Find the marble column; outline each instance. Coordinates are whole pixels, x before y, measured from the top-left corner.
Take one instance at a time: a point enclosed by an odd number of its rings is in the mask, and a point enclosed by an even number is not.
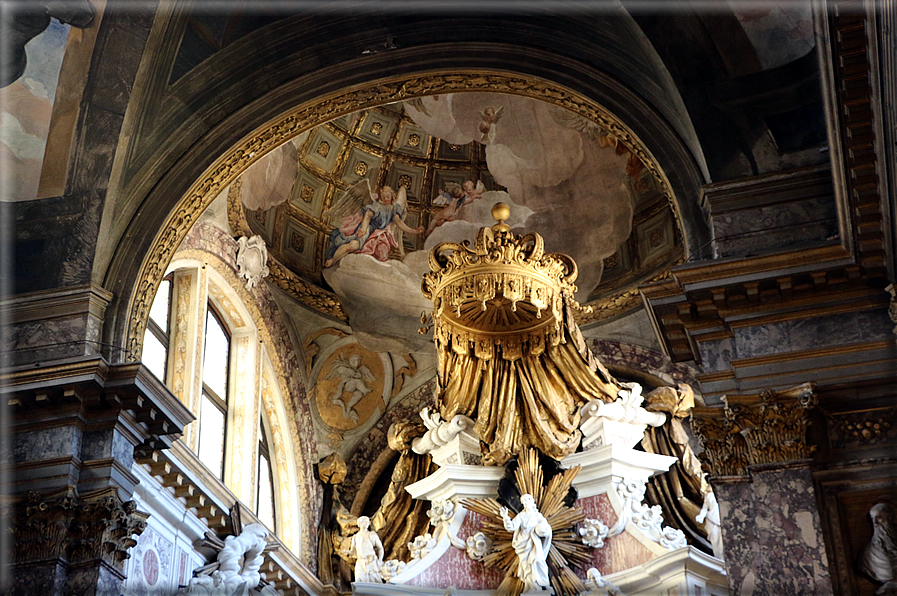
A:
[[[130,497],[138,480],[130,471],[135,455],[167,448],[194,416],[141,364],[110,366],[100,356],[53,365],[12,369],[2,390],[6,401],[9,449],[4,449],[3,468],[9,481],[4,487],[7,504],[4,513],[12,531],[11,583],[4,588],[13,594],[109,594],[120,595],[127,552],[145,527],[147,514],[139,512]]]
[[[833,594],[814,485],[809,466],[812,447],[806,443],[807,411],[816,404],[812,385],[806,384],[784,391],[766,391],[759,395],[728,397],[722,407],[693,409],[693,427],[704,449],[701,455],[720,506],[725,560],[730,592],[738,595],[763,594]]]

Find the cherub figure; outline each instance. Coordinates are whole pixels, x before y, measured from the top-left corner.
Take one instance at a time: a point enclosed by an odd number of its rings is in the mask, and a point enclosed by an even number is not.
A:
[[[366,383],[376,380],[369,368],[362,364],[361,355],[353,354],[347,359],[340,357],[332,366],[327,380],[340,378],[340,382],[331,400],[333,404],[340,406],[344,417],[353,421],[358,421],[358,414],[353,407],[372,390]],[[347,403],[342,398],[343,392],[348,392],[352,395]]]
[[[406,189],[401,186],[397,194],[390,186],[382,186],[377,194],[373,192],[369,180],[365,179],[348,189],[332,208],[327,210],[323,216],[331,222],[342,220],[340,226],[331,232],[329,245],[323,267],[330,267],[350,253],[367,254],[381,261],[387,261],[391,249],[401,247],[401,232],[419,234],[424,231],[423,227],[411,228],[404,221],[407,209]]]
[[[481,198],[486,189],[482,181],[475,182],[468,180],[461,185],[454,183],[448,183],[445,190],[432,202],[436,205],[446,205],[443,209],[434,216],[431,220],[425,233],[425,238],[429,236],[436,228],[449,221],[454,221],[460,216],[460,212],[463,207]]]
[[[484,144],[490,144],[494,142],[495,136],[495,129],[494,125],[499,121],[503,114],[503,105],[497,109],[492,106],[486,106],[480,114],[481,120],[479,124],[479,130],[482,135],[480,142]]]

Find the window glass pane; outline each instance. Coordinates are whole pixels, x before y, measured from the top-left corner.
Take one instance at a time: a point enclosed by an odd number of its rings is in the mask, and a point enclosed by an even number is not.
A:
[[[228,357],[229,341],[221,325],[210,309],[207,313],[203,369],[203,382],[222,399],[226,401],[227,390]]]
[[[221,478],[224,477],[222,473],[224,452],[225,419],[225,414],[219,410],[207,395],[203,394],[199,417],[199,434],[198,457],[210,470]]]
[[[168,323],[169,313],[170,281],[166,279],[161,282],[150,311],[150,317],[167,335],[169,332]]]
[[[256,512],[259,519],[271,530],[275,530],[273,498],[273,481],[271,473],[270,461],[264,455],[260,455],[258,459],[258,488]]]
[[[142,362],[157,378],[164,382],[165,380],[167,353],[167,349],[153,333],[147,330],[144,337],[144,345],[142,355]]]

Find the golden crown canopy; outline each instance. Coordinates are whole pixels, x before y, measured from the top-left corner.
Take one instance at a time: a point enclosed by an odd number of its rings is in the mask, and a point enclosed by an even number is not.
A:
[[[510,214],[506,205],[499,203],[491,211],[499,223],[479,231],[473,250],[466,244],[442,243],[430,251],[430,272],[424,276],[423,293],[434,302],[434,338],[437,349],[440,391],[437,401],[442,420],[451,420],[458,414],[475,420],[474,431],[484,446],[483,463],[500,465],[528,446],[558,460],[575,451],[580,441],[580,408],[591,399],[614,400],[618,387],[605,371],[593,371],[587,360],[586,349],[571,312],[579,306],[574,298],[577,269],[570,256],[544,253],[543,237],[534,233],[518,236],[504,222]]]
[[[577,269],[575,262],[567,255],[557,253],[545,254],[543,238],[537,232],[518,237],[504,222],[510,214],[507,205],[498,202],[491,211],[498,222],[495,226],[480,228],[473,251],[467,243],[441,243],[432,250],[429,257],[430,272],[424,275],[422,289],[425,296],[434,302],[434,338],[440,348],[449,348],[462,355],[472,351],[481,359],[489,359],[496,355],[507,360],[515,360],[524,354],[539,355],[549,346],[555,346],[564,341],[563,327],[565,306],[580,308],[574,298]]]

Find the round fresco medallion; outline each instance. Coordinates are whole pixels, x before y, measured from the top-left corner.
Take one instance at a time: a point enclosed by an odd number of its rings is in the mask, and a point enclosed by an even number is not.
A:
[[[159,578],[159,572],[160,568],[158,558],[154,550],[148,550],[144,552],[143,561],[143,572],[145,581],[147,585],[151,586],[156,584]]]
[[[327,425],[334,429],[348,431],[363,425],[383,404],[384,378],[384,367],[380,357],[356,344],[350,344],[337,349],[325,361],[319,372],[316,388],[316,405],[321,418]]]

